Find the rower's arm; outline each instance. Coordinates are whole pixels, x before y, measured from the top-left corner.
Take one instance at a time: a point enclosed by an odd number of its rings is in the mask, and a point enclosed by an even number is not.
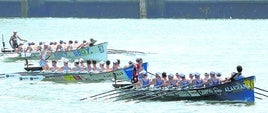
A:
[[[28,41],[21,38],[18,36],[17,37],[19,40],[27,42]]]

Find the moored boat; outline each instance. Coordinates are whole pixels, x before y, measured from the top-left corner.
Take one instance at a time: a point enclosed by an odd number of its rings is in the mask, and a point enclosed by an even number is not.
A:
[[[152,88],[144,89],[132,89],[130,93],[128,92],[123,92],[126,90],[121,90],[120,96],[118,96],[118,100],[137,100],[141,101],[146,100],[157,100],[166,101],[187,100],[212,100],[221,101],[242,102],[251,103],[255,101],[254,90],[254,88],[255,76],[251,76],[243,79],[222,84],[215,86],[196,89],[182,89],[174,88],[170,89],[168,88],[156,89]],[[113,84],[114,87],[123,87],[127,85],[128,84],[115,85]]]
[[[81,59],[79,58],[88,59],[99,61],[106,61],[107,59],[107,48],[108,42],[104,42],[104,43],[97,44],[92,46],[85,47],[80,49],[68,51],[60,51],[54,52],[47,58],[48,60],[53,59],[60,59],[63,57],[68,59],[72,61],[76,59]],[[8,62],[27,59],[30,60],[39,60],[40,56],[40,52],[24,53],[18,53],[11,51],[2,50],[2,54],[1,56],[3,60],[3,61]]]
[[[61,83],[78,82],[82,82],[89,83],[107,81],[111,81],[115,79],[124,80],[124,81],[128,81],[132,78],[133,72],[133,66],[129,66],[129,67],[119,69],[108,72],[101,72],[97,73],[91,72],[52,72],[34,71],[22,72],[7,74],[2,74],[3,77],[9,76],[12,77],[19,77],[20,80],[34,80],[49,81]],[[148,63],[143,63],[143,67],[146,71],[147,69]]]

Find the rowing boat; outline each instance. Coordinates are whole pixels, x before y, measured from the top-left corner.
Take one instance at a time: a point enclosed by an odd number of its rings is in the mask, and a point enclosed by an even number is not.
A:
[[[181,100],[210,100],[221,101],[242,102],[251,103],[255,101],[254,92],[254,86],[255,76],[251,76],[243,79],[222,84],[215,86],[196,89],[182,89],[174,88],[170,89],[166,88],[158,89],[151,88],[143,89],[133,89],[134,91],[133,93],[127,94],[129,92],[122,92],[125,90],[120,90],[118,91],[123,91],[119,94],[123,96],[118,96],[119,101],[120,100],[137,100],[141,101],[148,100],[172,101]],[[113,84],[114,87],[124,87],[122,86],[127,85],[129,84],[125,84],[117,85]]]
[[[133,66],[129,66],[129,67],[119,69],[108,72],[101,72],[97,73],[93,72],[50,72],[36,71],[20,72],[8,74],[2,74],[0,77],[18,77],[20,81],[21,80],[23,81],[28,80],[33,80],[50,81],[60,83],[68,83],[79,82],[92,83],[106,81],[113,81],[114,79],[125,80],[123,81],[128,81],[132,78],[133,72]],[[148,63],[143,63],[143,69],[147,70]]]
[[[107,59],[107,48],[108,42],[104,42],[104,43],[97,44],[93,46],[85,47],[80,49],[68,51],[69,52],[64,51],[60,51],[54,52],[47,58],[48,60],[53,59],[60,59],[63,57],[73,61],[76,59],[81,59],[79,58],[88,59],[99,61],[106,61]],[[40,56],[40,52],[24,53],[17,53],[13,51],[9,51],[5,50],[2,49],[2,54],[1,56],[3,61],[6,62],[12,62],[14,61],[27,59],[30,60],[39,60]]]

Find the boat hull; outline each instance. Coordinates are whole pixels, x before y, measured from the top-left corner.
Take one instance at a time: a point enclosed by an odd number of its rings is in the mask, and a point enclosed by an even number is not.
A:
[[[107,59],[107,47],[108,43],[106,42],[89,47],[81,48],[82,49],[73,50],[68,52],[64,52],[60,51],[52,53],[47,59],[49,60],[53,59],[57,59],[66,58],[72,61],[76,60],[74,59],[78,59],[82,58],[86,60],[90,59],[93,60],[102,61],[106,61]],[[30,60],[39,60],[40,56],[40,54],[39,52],[27,53],[21,53],[7,52],[5,53],[3,52],[1,57],[4,57],[2,58],[4,62],[12,62],[14,61],[27,59]]]
[[[128,94],[126,98],[124,92],[120,94],[124,95],[123,96],[119,96],[119,99],[126,99],[153,100],[169,101],[184,100],[211,100],[222,101],[243,102],[248,102],[250,103],[255,101],[254,92],[254,86],[255,76],[251,76],[238,81],[235,81],[215,86],[197,89],[189,89],[185,90],[173,89],[151,89],[139,91],[137,90],[136,92],[129,94]],[[141,97],[146,97],[144,98],[139,98]]]

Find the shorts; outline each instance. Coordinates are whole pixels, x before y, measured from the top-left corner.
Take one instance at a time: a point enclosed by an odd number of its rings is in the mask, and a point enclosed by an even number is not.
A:
[[[40,59],[39,64],[41,67],[45,67],[47,64],[46,60]]]

